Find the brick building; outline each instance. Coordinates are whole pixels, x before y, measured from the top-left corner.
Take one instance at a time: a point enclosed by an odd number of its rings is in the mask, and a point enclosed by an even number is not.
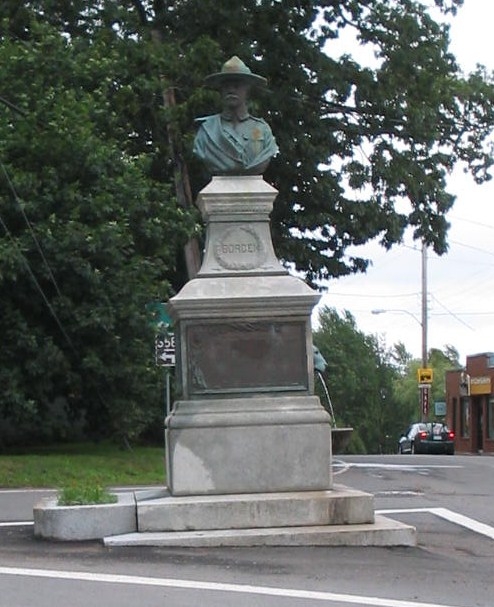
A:
[[[494,353],[490,352],[467,356],[466,369],[446,371],[446,396],[447,410],[446,419],[449,426],[455,433],[455,448],[457,452],[486,453],[494,453]]]

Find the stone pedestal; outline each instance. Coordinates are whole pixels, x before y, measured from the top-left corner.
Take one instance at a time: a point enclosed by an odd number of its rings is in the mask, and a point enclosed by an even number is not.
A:
[[[179,401],[168,421],[167,439],[168,467],[167,482],[172,495],[231,494],[324,490],[331,487],[330,463],[331,451],[331,435],[326,411],[322,411],[317,397],[303,396],[279,396],[242,399]]]
[[[173,496],[329,490],[332,486],[330,470],[331,448],[330,417],[314,394],[312,346],[310,317],[320,296],[299,279],[288,274],[275,257],[270,236],[269,217],[276,191],[259,177],[217,177],[200,193],[198,202],[208,226],[205,256],[200,272],[170,301],[169,310],[174,319],[177,344],[177,374],[181,395],[166,422],[168,488]]]
[[[168,488],[142,492],[129,497],[133,504],[130,511],[127,502],[120,502],[113,518],[101,522],[100,510],[87,511],[85,506],[70,510],[43,504],[35,509],[35,530],[42,538],[75,539],[73,527],[81,540],[105,535],[106,546],[210,546],[415,545],[415,529],[382,517],[374,517],[373,495],[331,484],[331,419],[315,395],[310,317],[319,296],[300,280],[289,275],[275,257],[269,232],[269,216],[276,191],[259,177],[215,178],[200,194],[199,203],[209,228],[204,262],[197,278],[189,282],[170,303],[170,312],[175,321],[178,390],[180,395],[166,421],[166,453]]]

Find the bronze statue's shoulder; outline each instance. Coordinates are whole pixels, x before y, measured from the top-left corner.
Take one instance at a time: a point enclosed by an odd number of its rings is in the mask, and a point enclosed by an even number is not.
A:
[[[198,117],[193,120],[198,123],[203,123],[208,121],[212,121],[213,119],[217,119],[219,115],[217,114],[213,115]]]
[[[250,113],[248,117],[254,121],[265,124],[267,124],[265,120],[263,118],[252,116]]]

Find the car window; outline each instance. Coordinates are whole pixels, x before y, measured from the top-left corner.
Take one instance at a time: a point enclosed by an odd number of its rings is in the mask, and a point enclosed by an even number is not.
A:
[[[440,422],[437,422],[432,424],[432,428],[433,434],[438,435],[443,433],[447,433],[449,431],[446,425]]]

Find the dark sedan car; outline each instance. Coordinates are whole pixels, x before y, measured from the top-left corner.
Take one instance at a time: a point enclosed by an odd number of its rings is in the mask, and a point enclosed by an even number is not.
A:
[[[450,431],[446,425],[441,422],[419,422],[411,425],[404,434],[401,435],[398,446],[398,452],[402,454],[409,453],[440,453],[454,455],[454,432]]]

